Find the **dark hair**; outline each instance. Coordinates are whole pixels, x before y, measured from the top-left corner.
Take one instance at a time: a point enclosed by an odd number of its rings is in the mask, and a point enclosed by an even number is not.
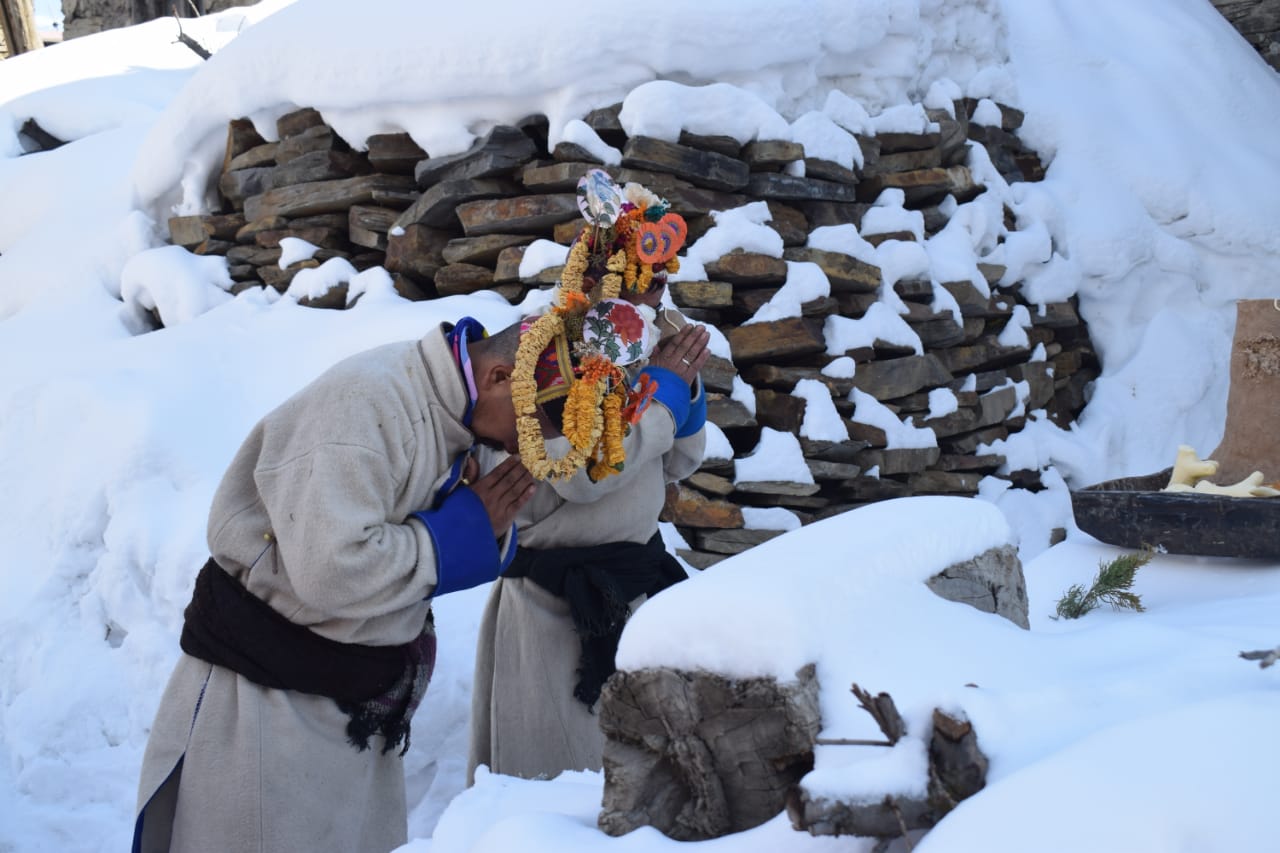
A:
[[[561,396],[545,402],[539,405],[549,418],[551,423],[559,432],[563,432],[563,414],[565,405],[567,400],[567,396]]]
[[[508,365],[514,365],[520,341],[520,322],[518,321],[481,340],[472,342],[470,346],[472,353],[486,359],[492,359]]]
[[[518,321],[485,338],[471,343],[470,348],[473,355],[486,361],[496,361],[510,366],[514,366],[521,336],[521,321]],[[566,396],[561,396],[555,399],[539,404],[557,430],[561,430]]]

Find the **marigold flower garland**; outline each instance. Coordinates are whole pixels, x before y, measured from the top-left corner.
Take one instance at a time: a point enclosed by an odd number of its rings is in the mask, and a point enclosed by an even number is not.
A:
[[[622,414],[626,394],[624,387],[618,386],[606,396],[603,402],[603,412],[604,426],[601,440],[597,445],[593,464],[588,474],[594,482],[604,478],[622,472],[625,460],[625,452],[622,442],[625,429]]]
[[[541,354],[557,335],[565,334],[567,324],[581,325],[581,315],[591,303],[582,291],[582,277],[588,263],[585,243],[581,242],[570,252],[556,305],[532,324],[521,337],[512,376],[512,398],[517,418],[517,439],[522,462],[537,479],[566,479],[600,455],[597,449],[606,430],[602,401],[611,385],[622,386],[623,375],[620,369],[601,356],[584,362],[581,376],[571,383],[563,414],[562,431],[570,441],[570,451],[559,459],[549,460],[537,415],[537,389],[534,371]],[[610,430],[620,433],[606,439],[603,444],[621,449],[621,421]],[[603,285],[607,293],[618,277],[606,274]],[[607,262],[610,268],[614,267],[623,253],[619,252]],[[601,476],[617,472],[615,468],[601,472]]]
[[[512,399],[516,414],[518,446],[523,464],[536,479],[563,479],[569,477],[590,460],[587,453],[574,447],[563,457],[551,461],[547,456],[545,443],[537,416],[537,389],[534,370],[540,355],[556,336],[564,332],[564,319],[558,312],[554,310],[539,317],[521,337],[512,374]]]
[[[561,426],[571,450],[561,459],[549,460],[537,415],[536,366],[543,352],[559,334],[576,343],[583,340],[584,316],[601,299],[618,299],[624,287],[632,293],[646,293],[653,283],[654,267],[660,264],[670,274],[680,270],[675,253],[686,239],[687,227],[682,218],[670,212],[664,200],[634,183],[621,190],[627,201],[615,219],[597,215],[609,205],[582,207],[589,226],[571,248],[563,271],[555,305],[526,330],[520,341],[512,377],[512,397],[516,412],[519,447],[524,464],[537,479],[565,479],[589,464],[588,475],[594,482],[622,471],[625,462],[624,435],[645,410],[656,384],[642,375],[639,390],[630,391],[625,372],[604,355],[574,345],[583,356],[576,374],[569,382]],[[584,274],[603,260],[605,272],[593,294],[588,292]]]

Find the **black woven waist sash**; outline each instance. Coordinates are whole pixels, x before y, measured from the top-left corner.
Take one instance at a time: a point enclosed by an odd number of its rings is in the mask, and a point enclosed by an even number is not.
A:
[[[503,578],[526,578],[567,602],[581,650],[575,696],[589,707],[594,705],[607,678],[616,670],[615,655],[622,630],[629,615],[629,604],[641,595],[652,596],[687,577],[679,562],[666,551],[659,532],[646,543],[616,542],[593,546],[540,549],[519,548]]]
[[[262,686],[325,696],[344,704],[361,702],[379,696],[392,687],[402,675],[409,660],[404,646],[373,646],[343,643],[326,638],[285,618],[250,592],[211,558],[197,575],[193,597],[186,610],[180,645],[187,654],[233,671]]]

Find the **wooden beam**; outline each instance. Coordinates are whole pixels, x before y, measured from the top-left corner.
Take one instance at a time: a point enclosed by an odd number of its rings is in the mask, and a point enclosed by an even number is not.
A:
[[[43,45],[36,28],[34,10],[32,0],[0,0],[0,24],[3,28],[4,41],[11,56],[37,49]]]

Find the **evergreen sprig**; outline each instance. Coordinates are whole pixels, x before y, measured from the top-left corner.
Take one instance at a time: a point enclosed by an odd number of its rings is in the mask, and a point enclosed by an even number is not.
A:
[[[1138,595],[1130,591],[1138,569],[1150,562],[1153,554],[1149,549],[1144,551],[1121,555],[1108,562],[1100,562],[1099,571],[1087,591],[1081,584],[1072,585],[1057,603],[1055,618],[1079,618],[1104,603],[1116,609],[1130,609],[1140,612],[1145,611]]]

